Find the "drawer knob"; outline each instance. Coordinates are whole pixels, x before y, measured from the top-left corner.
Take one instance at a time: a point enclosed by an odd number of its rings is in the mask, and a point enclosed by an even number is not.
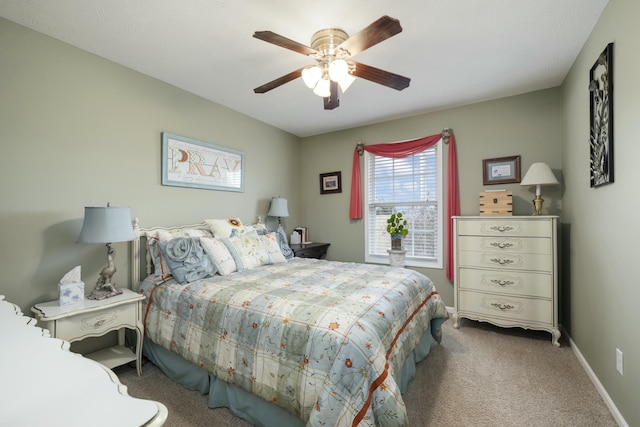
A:
[[[510,286],[514,284],[514,282],[512,281],[499,279],[495,279],[491,282],[502,286]]]
[[[507,265],[513,263],[514,261],[510,259],[505,259],[493,258],[489,261],[502,265]]]
[[[514,228],[510,226],[492,226],[491,229],[495,231],[502,232],[512,231]]]
[[[502,249],[506,248],[510,248],[514,246],[513,244],[506,242],[494,242],[490,244],[491,246],[496,247]]]
[[[510,310],[516,308],[512,305],[503,303],[492,303],[491,305],[501,310],[501,311]]]

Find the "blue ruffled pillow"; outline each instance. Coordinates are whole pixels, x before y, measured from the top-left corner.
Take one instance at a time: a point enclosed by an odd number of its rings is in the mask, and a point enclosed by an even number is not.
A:
[[[184,284],[215,275],[216,269],[213,263],[201,244],[200,238],[176,238],[167,241],[158,243],[160,251],[172,274],[178,283]]]
[[[282,226],[279,225],[276,231],[276,237],[282,253],[285,258],[289,259],[294,257],[294,254],[288,243],[286,234]]]

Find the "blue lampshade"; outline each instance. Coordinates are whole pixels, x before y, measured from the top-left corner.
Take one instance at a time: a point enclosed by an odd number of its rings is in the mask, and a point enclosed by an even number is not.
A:
[[[288,208],[288,204],[287,199],[279,197],[272,197],[271,203],[269,211],[267,215],[274,217],[289,217]]]
[[[130,241],[136,238],[132,225],[129,207],[85,207],[85,212],[83,226],[77,241],[81,243],[108,243]]]

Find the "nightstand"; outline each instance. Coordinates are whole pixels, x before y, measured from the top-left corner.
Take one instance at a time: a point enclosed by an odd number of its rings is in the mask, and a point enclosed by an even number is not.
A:
[[[43,327],[49,330],[52,337],[62,339],[71,342],[77,341],[90,337],[102,336],[111,331],[118,331],[118,345],[86,355],[87,357],[96,361],[109,368],[113,368],[136,360],[137,375],[141,375],[141,354],[143,334],[142,313],[141,304],[145,297],[128,289],[122,289],[123,293],[119,295],[101,300],[90,300],[85,298],[83,302],[66,306],[59,306],[58,300],[33,305],[32,310]],[[125,328],[136,330],[136,353],[125,346]]]
[[[299,244],[294,244],[290,245],[290,246],[294,253],[294,256],[302,258],[317,258],[319,259],[325,257],[327,250],[330,245],[329,243],[315,243]]]

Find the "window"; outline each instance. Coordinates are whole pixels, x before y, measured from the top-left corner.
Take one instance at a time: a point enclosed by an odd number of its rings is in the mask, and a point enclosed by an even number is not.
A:
[[[403,240],[403,247],[406,251],[405,265],[433,268],[442,268],[443,227],[442,202],[442,166],[441,141],[434,146],[420,153],[404,158],[387,158],[365,152],[365,192],[367,199],[365,206],[365,262],[389,264],[387,249],[391,247],[390,236],[386,231],[386,221],[393,212],[401,212],[408,223],[409,233]]]

